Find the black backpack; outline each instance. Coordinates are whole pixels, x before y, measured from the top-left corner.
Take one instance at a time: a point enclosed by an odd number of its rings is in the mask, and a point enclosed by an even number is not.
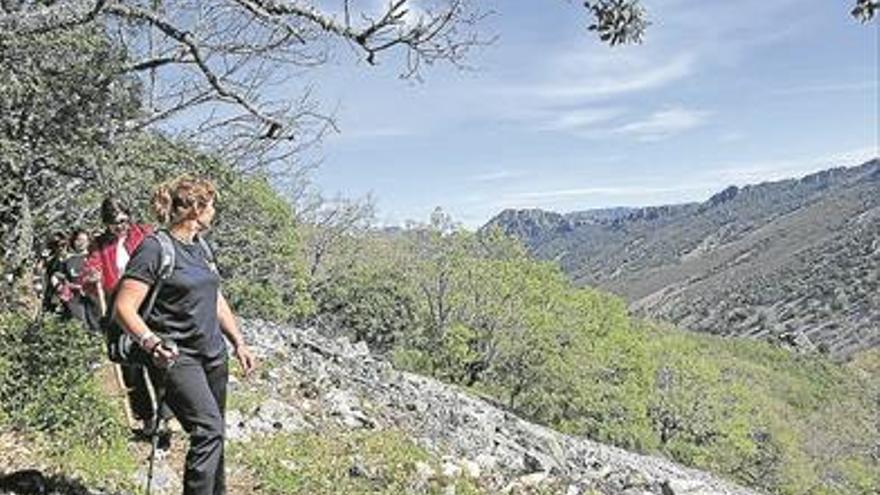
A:
[[[112,299],[108,303],[108,311],[101,321],[101,327],[104,334],[108,358],[113,362],[123,364],[147,364],[151,363],[151,358],[117,320],[114,308],[115,304]],[[150,235],[160,243],[161,249],[161,255],[159,277],[150,289],[145,300],[138,312],[145,321],[152,310],[157,296],[165,280],[172,275],[175,265],[175,249],[170,234],[165,230],[159,230]],[[206,255],[209,266],[216,271],[212,249],[201,236],[195,236]]]

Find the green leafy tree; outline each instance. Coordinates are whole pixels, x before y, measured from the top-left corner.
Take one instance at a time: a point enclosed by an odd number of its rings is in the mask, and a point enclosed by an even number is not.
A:
[[[29,271],[35,260],[35,248],[54,226],[60,223],[74,224],[82,220],[78,210],[69,208],[73,201],[100,182],[104,170],[106,150],[114,144],[114,134],[119,125],[138,114],[138,82],[118,75],[125,54],[110,42],[97,26],[53,32],[45,36],[0,36],[0,175],[5,178],[0,185],[0,241],[3,250],[5,275],[14,276],[17,283],[27,283]]]
[[[316,302],[318,317],[324,328],[331,327],[345,333],[354,340],[366,342],[373,352],[383,354],[391,351],[401,338],[408,333],[417,325],[414,312],[414,304],[406,283],[399,272],[387,269],[379,270],[357,269],[327,280],[315,288],[313,296]]]
[[[230,303],[242,316],[257,317],[278,321],[302,320],[314,311],[314,305],[308,290],[308,280],[300,252],[302,247],[294,212],[290,204],[279,196],[265,177],[238,177],[228,184],[220,199],[217,225],[213,236],[219,248],[218,262],[227,281],[226,286]]]

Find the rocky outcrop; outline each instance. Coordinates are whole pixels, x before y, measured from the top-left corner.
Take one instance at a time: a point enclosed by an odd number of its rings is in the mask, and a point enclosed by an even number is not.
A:
[[[481,230],[487,230],[498,226],[507,233],[516,237],[528,246],[538,245],[555,236],[563,235],[573,230],[574,226],[570,221],[560,214],[537,209],[508,209],[503,211],[485,225]]]
[[[234,442],[265,433],[328,428],[402,430],[422,446],[447,460],[442,470],[476,477],[495,492],[510,492],[542,485],[559,487],[560,493],[575,495],[592,491],[607,494],[747,494],[752,492],[702,472],[682,467],[664,459],[635,454],[578,437],[570,436],[527,422],[511,413],[454,387],[426,377],[396,370],[387,362],[370,354],[365,345],[349,343],[346,339],[329,340],[314,330],[287,327],[251,320],[242,325],[246,336],[266,366],[260,378],[230,385],[262,391],[262,400],[248,407],[228,411],[228,436]]]

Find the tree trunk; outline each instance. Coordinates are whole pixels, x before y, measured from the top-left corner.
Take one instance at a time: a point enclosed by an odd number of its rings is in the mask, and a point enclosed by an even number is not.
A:
[[[23,311],[27,314],[34,316],[38,314],[42,298],[36,293],[34,279],[35,265],[34,240],[34,224],[30,200],[27,194],[23,194],[19,208],[19,221],[12,231],[12,251],[9,263],[9,273],[13,277],[11,283],[12,292],[11,309]]]

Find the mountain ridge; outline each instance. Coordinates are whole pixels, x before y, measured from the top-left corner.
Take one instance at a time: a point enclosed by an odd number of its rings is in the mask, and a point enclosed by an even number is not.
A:
[[[504,210],[482,228],[498,227],[522,240],[531,253],[541,259],[557,260],[565,271],[577,284],[595,286],[623,295],[636,313],[669,321],[696,330],[718,334],[790,340],[794,335],[802,348],[826,350],[839,357],[879,344],[878,319],[880,304],[873,292],[878,289],[876,242],[880,231],[877,209],[880,205],[880,161],[875,159],[855,167],[838,167],[791,179],[725,188],[703,202],[635,208],[617,208],[623,215],[590,223],[574,223],[571,218],[590,217],[589,211],[564,214],[534,210]]]

